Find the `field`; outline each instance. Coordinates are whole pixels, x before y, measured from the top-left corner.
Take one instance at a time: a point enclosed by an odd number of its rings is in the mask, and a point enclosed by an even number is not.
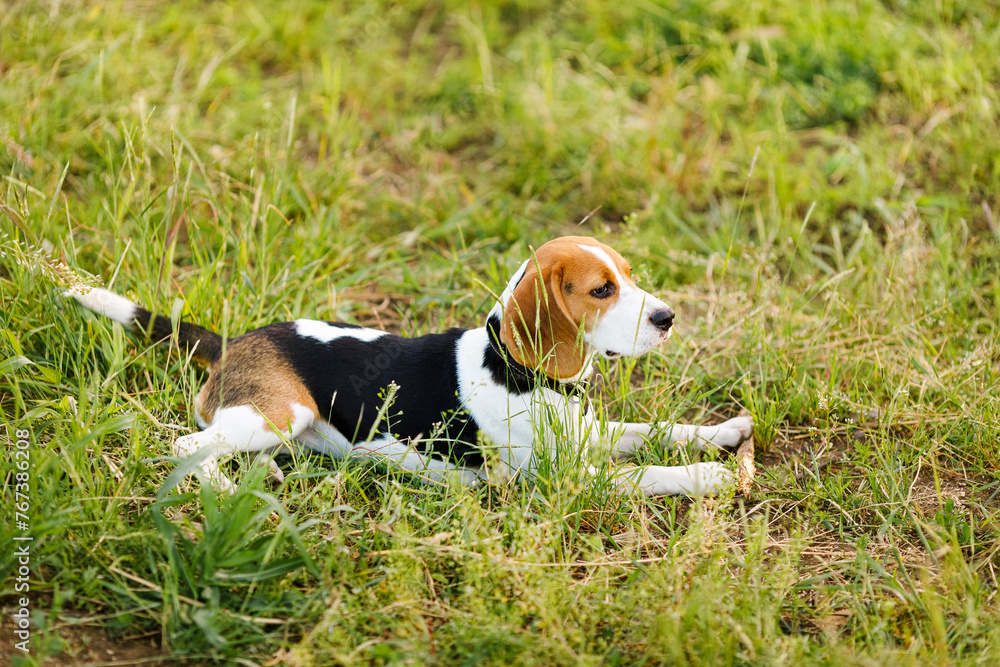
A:
[[[989,0],[692,1],[405,3],[6,1],[0,19],[0,408],[6,453],[0,536],[0,659],[13,665],[646,664],[1000,664],[1000,30],[1000,14]],[[175,352],[139,339],[60,296],[74,273],[150,307],[232,335],[271,322],[303,316],[347,321],[417,335],[450,326],[477,326],[529,249],[565,232],[595,236],[629,257],[643,285],[676,308],[676,336],[643,358],[600,364],[591,398],[613,417],[714,423],[748,409],[756,421],[757,485],[750,494],[693,500],[619,495],[554,474],[535,486],[428,486],[379,464],[349,464],[305,453],[283,462],[288,480],[277,487],[252,460],[235,464],[241,489],[231,498],[201,486],[170,453],[172,440],[196,428],[190,405],[204,373]],[[718,456],[650,447],[646,462],[672,463]],[[30,615],[30,639],[18,649],[18,614]]]

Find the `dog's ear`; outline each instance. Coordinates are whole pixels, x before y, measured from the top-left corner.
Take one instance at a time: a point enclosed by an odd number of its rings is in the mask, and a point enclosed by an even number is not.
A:
[[[536,369],[555,379],[567,379],[578,375],[584,367],[586,356],[579,323],[574,321],[566,304],[563,281],[564,269],[559,257],[552,257],[547,254],[540,257],[536,254],[530,261],[523,276],[513,291],[509,302],[505,305],[500,337],[516,361],[529,368]]]

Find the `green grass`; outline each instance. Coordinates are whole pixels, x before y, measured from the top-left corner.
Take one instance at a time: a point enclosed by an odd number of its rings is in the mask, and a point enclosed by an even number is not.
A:
[[[436,3],[8,3],[0,17],[0,226],[0,400],[7,447],[0,553],[3,607],[15,609],[14,432],[31,430],[31,656],[13,650],[13,627],[5,611],[0,652],[16,664],[112,659],[96,648],[110,644],[126,661],[160,655],[190,656],[194,663],[289,664],[995,664],[1000,661],[996,571],[1000,565],[1000,198],[1000,18],[989,2],[835,2],[580,2]],[[698,501],[618,497],[576,484],[469,489],[428,487],[387,469],[300,455],[282,487],[270,487],[260,466],[241,465],[239,494],[218,498],[169,457],[171,441],[196,426],[189,407],[203,375],[176,354],[150,346],[60,297],[56,274],[37,258],[50,255],[151,307],[231,334],[298,315],[345,320],[416,335],[455,325],[476,326],[529,249],[562,232],[594,235],[629,257],[644,285],[678,310],[677,337],[645,358],[605,365],[592,393],[615,418],[714,421],[748,408],[757,420],[759,486],[751,496]],[[672,464],[697,455],[650,448],[645,460]],[[41,249],[18,262],[14,244]]]

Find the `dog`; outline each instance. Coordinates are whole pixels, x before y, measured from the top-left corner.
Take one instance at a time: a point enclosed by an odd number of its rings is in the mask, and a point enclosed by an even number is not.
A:
[[[648,442],[732,449],[753,434],[752,419],[740,416],[713,426],[662,423],[640,424],[598,420],[588,413],[584,383],[598,354],[609,359],[642,355],[668,340],[675,311],[634,283],[629,263],[611,247],[586,237],[566,236],[543,244],[518,268],[480,328],[450,330],[411,338],[349,324],[305,319],[268,325],[229,340],[214,332],[184,321],[177,325],[106,289],[70,294],[89,309],[158,340],[169,341],[209,368],[209,376],[194,400],[195,419],[202,430],[176,439],[172,450],[177,457],[202,456],[201,467],[218,488],[232,492],[236,486],[219,468],[220,459],[242,452],[276,452],[298,443],[336,458],[377,456],[433,482],[455,477],[465,485],[517,477],[532,478],[543,461],[568,442],[591,478],[597,471],[587,463],[590,445],[604,445],[615,460],[627,459]],[[734,483],[733,475],[719,462],[701,462],[683,466],[616,466],[609,472],[616,489],[638,489],[648,496],[713,494]],[[268,458],[273,472],[281,480],[281,470]]]

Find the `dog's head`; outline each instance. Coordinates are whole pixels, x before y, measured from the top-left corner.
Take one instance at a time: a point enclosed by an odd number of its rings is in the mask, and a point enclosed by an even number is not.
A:
[[[516,360],[527,367],[538,368],[557,380],[575,378],[582,372],[593,354],[598,353],[610,358],[644,354],[667,339],[674,314],[666,304],[637,287],[631,276],[631,266],[612,248],[586,237],[562,237],[544,244],[525,262],[511,280],[491,314],[501,318],[500,337]]]

